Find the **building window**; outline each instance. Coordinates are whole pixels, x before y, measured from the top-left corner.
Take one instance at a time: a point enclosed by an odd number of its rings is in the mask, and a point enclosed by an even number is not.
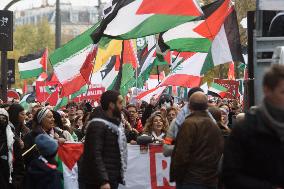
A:
[[[61,12],[61,19],[62,23],[70,23],[70,12]]]
[[[72,21],[71,19],[72,23],[78,23],[78,13],[72,13]]]
[[[83,12],[79,12],[79,22],[84,23],[89,23],[90,21],[90,16],[89,12],[85,11]]]

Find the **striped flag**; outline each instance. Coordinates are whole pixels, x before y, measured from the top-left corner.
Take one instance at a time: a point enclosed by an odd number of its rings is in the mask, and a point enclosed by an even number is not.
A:
[[[67,189],[77,189],[79,188],[78,179],[78,167],[77,163],[81,156],[83,152],[83,143],[64,143],[59,146],[58,151],[57,162],[58,160],[58,168],[62,173],[63,171],[63,180],[64,188]]]
[[[183,51],[196,52],[208,52],[212,44],[213,39],[214,39],[221,27],[224,21],[230,12],[231,8],[230,0],[219,0],[206,6],[202,8],[204,12],[204,19],[197,21],[187,22],[176,27],[171,29],[163,34],[162,35],[163,40],[165,44],[169,46],[171,50]]]
[[[45,51],[47,50],[42,50],[33,54],[29,54],[25,56],[21,56],[18,61],[18,65],[21,79],[26,79],[30,78],[37,77],[44,71],[44,67],[43,62],[45,62]]]
[[[190,88],[199,86],[201,81],[201,73],[202,67],[207,55],[207,53],[197,53],[188,58],[176,66],[172,71],[162,82],[160,86],[180,86]]]
[[[67,96],[74,93],[79,90],[88,83],[87,79],[91,76],[92,69],[87,69],[83,72],[81,72],[83,68],[87,67],[91,64],[92,66],[92,61],[89,57],[94,55],[96,52],[96,45],[94,45],[90,35],[95,29],[98,25],[95,25],[79,36],[67,43],[62,47],[56,50],[49,57],[52,67],[53,65],[54,73],[61,84],[63,88],[62,95]]]
[[[225,97],[226,93],[228,90],[228,89],[216,83],[211,83],[211,84],[208,90],[208,94],[212,96],[217,96],[223,98]]]
[[[150,90],[140,93],[136,98],[138,99],[136,100],[146,101],[144,102],[150,103],[151,98],[154,97],[156,99],[158,99],[166,88],[167,87],[158,87],[154,88]]]
[[[110,36],[114,37],[118,39],[134,39],[155,34],[166,31],[169,29],[189,21],[191,21],[202,15],[202,11],[199,6],[196,0],[128,0],[124,0],[118,2],[112,12],[101,22],[100,26],[92,35],[95,43],[97,43],[103,35]]]

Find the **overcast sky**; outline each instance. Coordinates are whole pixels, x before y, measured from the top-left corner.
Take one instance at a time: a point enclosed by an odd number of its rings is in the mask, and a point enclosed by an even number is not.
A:
[[[9,10],[20,10],[35,7],[39,7],[42,3],[43,0],[20,0],[22,1],[17,3]],[[87,5],[92,6],[97,5],[97,0],[60,0],[63,2],[71,2],[73,6]],[[4,8],[11,0],[0,0],[0,10]],[[48,0],[49,4],[54,4],[56,0]],[[102,0],[102,2],[108,2],[111,0]]]

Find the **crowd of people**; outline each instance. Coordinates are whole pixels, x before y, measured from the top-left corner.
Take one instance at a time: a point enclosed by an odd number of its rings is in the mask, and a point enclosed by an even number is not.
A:
[[[27,113],[20,104],[3,104],[0,113],[0,188],[7,189],[56,189],[62,188],[62,174],[57,168],[56,157],[58,146],[66,142],[84,142],[84,151],[79,163],[79,184],[81,189],[117,189],[119,184],[125,184],[125,172],[127,168],[127,144],[132,145],[163,145],[164,155],[171,158],[170,179],[176,183],[177,189],[214,189],[218,188],[237,189],[279,189],[284,188],[284,111],[284,66],[275,65],[265,75],[263,83],[265,98],[263,104],[258,107],[253,107],[245,114],[237,100],[220,99],[211,101],[200,87],[192,88],[188,93],[188,103],[175,103],[171,95],[163,94],[157,99],[153,97],[148,105],[145,101],[134,104],[125,104],[123,97],[117,91],[107,91],[103,93],[98,107],[93,107],[88,103],[79,103],[69,102],[66,107],[58,111],[47,105],[43,106],[39,103],[34,103]]]

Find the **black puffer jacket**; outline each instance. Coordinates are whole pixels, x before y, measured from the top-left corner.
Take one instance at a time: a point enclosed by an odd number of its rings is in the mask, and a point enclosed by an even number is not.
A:
[[[87,185],[94,185],[93,189],[98,187],[106,183],[122,183],[121,172],[121,165],[120,152],[118,142],[118,138],[117,134],[113,133],[104,123],[96,121],[96,122],[92,121],[89,126],[87,130],[86,137],[82,159],[79,178],[80,183],[83,183]],[[102,118],[119,126],[119,121],[112,119],[103,116]]]
[[[223,167],[223,175],[226,189],[271,189],[277,186],[283,188],[284,186],[284,144],[270,127],[270,123],[264,118],[259,110],[247,113],[244,121],[238,122],[232,131],[231,136],[227,139],[225,147]]]

